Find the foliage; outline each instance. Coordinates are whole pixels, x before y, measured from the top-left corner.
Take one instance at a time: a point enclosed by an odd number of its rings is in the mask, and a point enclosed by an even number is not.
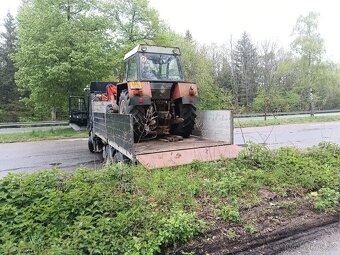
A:
[[[222,220],[233,222],[239,222],[240,220],[240,215],[239,206],[237,201],[232,201],[232,205],[223,205],[219,210],[219,215],[224,219]]]
[[[18,48],[15,54],[16,80],[22,97],[21,104],[17,103],[19,96],[15,86],[6,87],[13,89],[14,103],[7,102],[4,107],[0,107],[0,120],[10,119],[17,120],[16,112],[21,111],[20,119],[45,119],[50,115],[52,119],[64,116],[66,112],[67,97],[72,94],[82,94],[83,87],[91,80],[109,80],[122,78],[112,76],[111,69],[118,69],[123,73],[122,61],[124,54],[140,43],[177,46],[181,47],[186,79],[197,83],[199,87],[199,109],[231,109],[238,112],[250,111],[265,112],[308,110],[313,106],[317,109],[331,109],[340,107],[340,73],[339,66],[330,62],[323,61],[324,47],[322,38],[318,31],[318,15],[314,13],[299,17],[294,28],[290,52],[278,48],[275,43],[265,41],[256,46],[252,42],[249,34],[245,31],[238,40],[230,39],[230,46],[201,45],[196,42],[189,30],[183,36],[174,32],[164,23],[156,10],[149,6],[148,0],[116,0],[112,1],[96,0],[83,1],[77,0],[66,1],[34,0],[24,2],[18,14]],[[16,35],[12,23],[7,26],[12,42]],[[13,80],[14,66],[8,76]]]
[[[30,132],[18,133],[6,133],[0,134],[0,143],[5,143],[22,142],[31,141],[52,140],[70,138],[84,138],[88,137],[88,136],[87,132],[77,132],[70,128],[61,128],[59,129],[54,128],[45,131],[41,130],[34,130]]]
[[[74,94],[81,94],[83,88],[89,81],[103,78],[110,72],[109,49],[109,42],[105,33],[107,26],[105,19],[97,14],[97,1],[83,1],[77,0],[67,1],[63,0],[53,1],[45,0],[41,1],[35,0],[24,3],[18,15],[18,50],[15,56],[17,71],[16,76],[17,82],[22,91],[29,95],[24,101],[27,105],[34,107],[34,113],[44,119],[50,112],[52,120],[56,118],[56,112],[65,112],[68,96]]]
[[[239,224],[244,212],[242,208],[251,196],[261,199],[260,190],[265,189],[281,191],[278,196],[293,190],[306,194],[317,191],[318,196],[313,200],[317,210],[335,208],[339,203],[340,179],[338,168],[340,161],[340,148],[336,145],[324,143],[304,151],[291,148],[283,148],[276,151],[270,151],[260,146],[250,144],[236,160],[224,160],[213,162],[196,162],[187,166],[149,171],[140,166],[112,165],[101,171],[81,169],[74,173],[68,173],[56,171],[47,171],[26,175],[11,174],[0,180],[0,254],[32,253],[55,254],[154,254],[162,252],[164,248],[189,239],[202,230],[204,226],[200,217],[201,212],[211,207],[216,213],[217,219],[221,218],[234,224]],[[257,232],[255,225],[249,224],[242,227],[249,233]]]
[[[313,201],[315,210],[316,209],[322,211],[330,210],[334,210],[336,207],[340,202],[340,192],[330,188],[326,187],[327,188],[322,188],[317,192],[313,192],[309,195],[309,199]]]
[[[258,64],[257,49],[253,45],[251,41],[250,37],[245,31],[237,42],[235,49],[232,49],[232,66],[234,73],[233,91],[236,99],[236,102],[247,107],[249,107],[255,96],[256,92],[257,74]]]
[[[169,34],[168,44],[180,47],[182,55],[181,55],[184,66],[185,75],[185,79],[192,82],[196,82],[198,84],[200,101],[199,102],[199,109],[230,109],[232,106],[232,98],[230,94],[226,91],[218,87],[214,79],[213,62],[209,58],[209,53],[206,48],[199,46],[195,41],[191,39],[187,39],[181,36],[174,33]]]
[[[273,113],[278,112],[291,112],[295,110],[299,107],[300,101],[300,96],[293,91],[289,91],[281,89],[277,87],[273,87],[269,91],[265,89],[260,89],[254,99],[253,104],[253,108],[255,112],[269,112]]]
[[[1,90],[0,99],[0,122],[9,121],[16,121],[18,118],[18,114],[22,109],[18,103],[19,96],[16,84],[14,79],[16,68],[15,70],[14,63],[12,57],[16,50],[16,26],[14,18],[9,12],[4,21],[4,25],[5,31],[0,33],[0,92]]]
[[[257,229],[255,225],[251,224],[246,224],[244,227],[244,228],[247,232],[251,234],[255,234],[257,231]]]
[[[182,210],[174,208],[168,211],[155,207],[148,198],[129,192],[122,192],[119,188],[120,180],[116,178],[117,172],[126,170],[119,166],[114,166],[104,172],[94,172],[86,170],[80,170],[74,175],[68,176],[56,171],[48,171],[27,176],[11,175],[1,180],[0,196],[1,233],[0,242],[2,254],[32,253],[59,254],[101,254],[105,253],[116,254],[153,254],[159,251],[161,246],[187,240],[200,229],[194,213],[187,213]],[[131,176],[130,182],[134,181],[135,177]],[[16,224],[7,224],[14,221]]]
[[[163,26],[161,22],[157,11],[150,7],[147,0],[116,0],[104,2],[102,10],[107,17],[114,25],[111,29],[113,33],[113,40],[115,44],[121,45],[134,45],[141,42],[147,43],[148,42],[154,42],[155,38],[157,38],[161,32]]]

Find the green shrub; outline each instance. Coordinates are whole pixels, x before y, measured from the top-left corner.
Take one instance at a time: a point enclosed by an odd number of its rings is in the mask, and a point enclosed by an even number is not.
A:
[[[312,193],[309,195],[309,199],[313,201],[314,207],[316,209],[321,211],[334,210],[336,207],[340,202],[340,192],[336,191],[327,187],[326,188],[322,188],[317,192]]]
[[[257,229],[255,225],[253,224],[246,224],[245,226],[244,224],[244,228],[248,233],[252,234],[255,234],[257,231]]]
[[[240,215],[239,208],[231,206],[225,205],[219,209],[219,214],[225,221],[238,222],[240,221]]]
[[[23,175],[10,174],[0,180],[0,254],[155,254],[163,252],[163,247],[186,241],[201,230],[203,226],[199,216],[211,212],[228,222],[240,222],[242,217],[240,207],[254,206],[262,200],[261,191],[270,191],[279,196],[290,195],[292,190],[299,194],[315,193],[310,198],[317,210],[334,210],[339,204],[340,194],[340,146],[324,143],[304,151],[291,148],[284,148],[274,151],[259,145],[250,145],[237,159],[212,162],[195,162],[190,165],[149,171],[140,166],[109,165],[103,170],[80,169],[71,174],[58,171],[43,171],[38,173]],[[290,211],[295,210],[295,204],[288,203],[277,205]],[[249,224],[244,226],[245,231],[255,234],[256,226]],[[227,236],[237,238],[237,233],[230,229]]]

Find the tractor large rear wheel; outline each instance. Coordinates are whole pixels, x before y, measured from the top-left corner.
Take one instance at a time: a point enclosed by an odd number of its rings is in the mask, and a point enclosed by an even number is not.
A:
[[[145,116],[145,108],[146,107],[137,105],[138,106],[130,105],[130,99],[127,90],[123,90],[120,95],[119,100],[119,114],[131,114],[133,117],[134,138],[134,142],[138,142],[146,135],[145,128],[146,119]]]
[[[188,104],[183,104],[181,100],[180,98],[175,104],[175,114],[181,118],[185,119],[182,123],[173,125],[171,129],[171,133],[177,135],[181,136],[184,138],[188,138],[191,134],[194,129],[195,121],[197,115],[196,114],[196,109],[194,105]]]

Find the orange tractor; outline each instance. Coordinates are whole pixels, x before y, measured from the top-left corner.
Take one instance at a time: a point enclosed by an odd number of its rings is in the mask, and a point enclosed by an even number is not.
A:
[[[134,136],[135,141],[137,142],[146,138],[155,138],[156,136],[173,134],[181,136],[185,138],[189,137],[194,128],[196,113],[196,109],[194,105],[197,103],[197,85],[193,83],[184,81],[184,74],[180,56],[180,49],[172,47],[164,47],[144,45],[139,45],[124,56],[124,69],[123,82],[109,86],[107,90],[111,103],[107,108],[107,112],[117,112],[121,114],[130,114],[133,116]]]

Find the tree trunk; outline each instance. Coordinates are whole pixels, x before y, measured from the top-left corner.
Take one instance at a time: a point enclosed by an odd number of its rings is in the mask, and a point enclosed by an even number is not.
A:
[[[51,109],[51,120],[54,121],[56,120],[56,109],[57,108],[53,107]]]

